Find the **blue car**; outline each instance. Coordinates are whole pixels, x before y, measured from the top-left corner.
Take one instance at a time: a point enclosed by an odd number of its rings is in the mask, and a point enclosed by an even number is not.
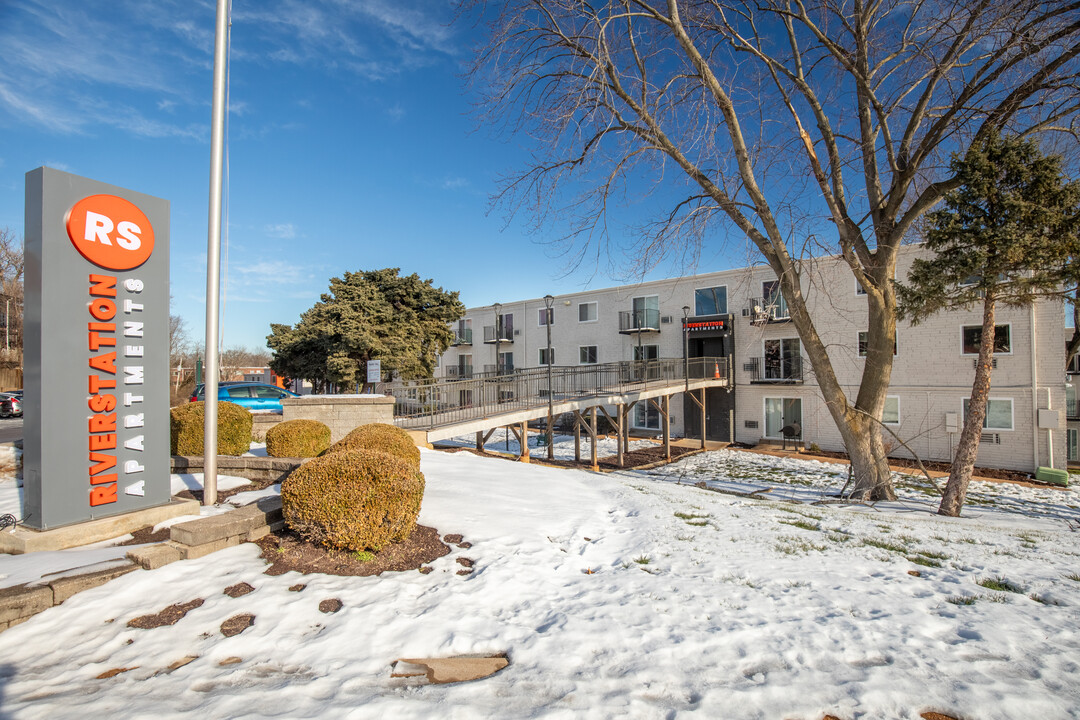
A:
[[[283,413],[283,408],[280,400],[287,397],[296,398],[300,395],[270,384],[255,382],[220,382],[218,388],[218,401],[226,401],[235,403],[253,412],[262,411],[266,412]],[[190,399],[191,402],[202,401],[204,397],[204,385],[198,383]]]

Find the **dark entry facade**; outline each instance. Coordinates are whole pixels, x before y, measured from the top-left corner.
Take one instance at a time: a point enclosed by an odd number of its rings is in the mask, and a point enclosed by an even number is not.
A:
[[[730,358],[734,352],[733,324],[731,315],[689,316],[684,323],[686,349],[689,358],[709,357]],[[725,388],[710,388],[705,391],[706,418],[706,439],[712,441],[732,441],[735,394],[733,387]],[[683,413],[687,438],[701,438],[701,410],[693,400],[683,398]]]

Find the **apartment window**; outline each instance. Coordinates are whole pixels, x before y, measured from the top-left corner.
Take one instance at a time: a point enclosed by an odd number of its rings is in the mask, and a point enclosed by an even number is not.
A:
[[[695,315],[700,316],[727,314],[727,305],[726,286],[719,286],[717,287],[699,289],[695,290]]]
[[[651,360],[655,360],[659,358],[658,345],[652,344],[654,345],[633,346],[633,357],[634,361]]]
[[[866,290],[858,280],[855,281],[856,289],[855,294],[858,296],[866,296]]]
[[[898,396],[887,396],[883,410],[881,420],[885,425],[900,425],[900,400]]]
[[[1013,402],[1011,398],[990,398],[987,404],[986,415],[982,424],[983,429],[995,431],[1004,430],[1013,430]],[[969,399],[965,398],[962,402],[963,417],[967,418]]]
[[[1067,365],[1066,372],[1076,374],[1080,374],[1080,351],[1078,353],[1072,356],[1069,361]]]
[[[579,364],[594,364],[598,363],[598,350],[597,346],[579,346]]]
[[[632,299],[632,308],[633,312],[634,328],[654,328],[658,329],[660,325],[659,310],[659,299],[657,295],[649,296],[636,297]]]
[[[595,322],[598,316],[597,309],[597,302],[587,302],[583,303],[579,303],[578,306],[579,322]]]
[[[1080,405],[1078,405],[1077,390],[1076,385],[1072,382],[1068,382],[1065,386],[1066,395],[1065,396],[1065,407],[1067,417],[1071,419],[1080,418]]]
[[[770,339],[764,341],[764,376],[766,380],[793,380],[801,379],[801,340],[796,338],[788,339]]]
[[[858,353],[859,357],[866,357],[867,353],[868,339],[868,331],[860,331],[858,334]],[[897,356],[897,344],[898,338],[894,336],[893,356]]]
[[[762,282],[762,298],[767,309],[771,309],[771,315],[773,319],[786,319],[790,317],[788,309],[786,305],[786,301],[782,294],[779,280]]]
[[[498,355],[498,368],[500,372],[512,372],[514,368],[513,356],[513,352],[500,352]]]
[[[660,430],[660,413],[650,402],[643,400],[635,404],[632,419],[632,425],[636,428],[643,429],[656,430]]]
[[[550,358],[548,354],[548,348],[540,348],[538,351],[538,365],[554,365],[555,361],[555,348],[550,348]]]
[[[553,325],[553,308],[540,308],[538,311],[538,326],[543,327],[547,325]]]
[[[962,326],[962,337],[963,355],[978,355],[982,337],[982,325]],[[995,325],[994,338],[994,353],[1011,353],[1011,325]]]
[[[797,398],[765,398],[765,437],[778,439],[782,438],[782,428],[787,425],[794,424],[802,424],[801,399]]]
[[[1073,428],[1067,428],[1067,461],[1074,461],[1078,460],[1077,433],[1077,429]]]

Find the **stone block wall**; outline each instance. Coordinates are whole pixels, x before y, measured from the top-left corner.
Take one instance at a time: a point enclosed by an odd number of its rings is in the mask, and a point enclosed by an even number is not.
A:
[[[380,423],[393,424],[394,397],[363,395],[310,395],[297,398],[286,398],[282,400],[284,420],[303,419],[317,420],[328,426],[331,431],[331,442],[336,442],[358,426],[371,423]]]

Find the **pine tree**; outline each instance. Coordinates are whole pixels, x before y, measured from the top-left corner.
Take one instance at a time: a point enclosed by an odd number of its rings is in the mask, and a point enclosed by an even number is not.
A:
[[[399,267],[371,271],[347,272],[340,278],[331,278],[329,289],[313,307],[303,313],[297,326],[273,324],[267,342],[275,354],[270,366],[279,375],[310,380],[323,390],[328,382],[349,389],[361,383],[377,383],[381,378],[366,378],[367,360],[380,359],[383,371],[408,379],[432,377],[437,356],[448,348],[454,336],[449,325],[464,315],[464,308],[456,292],[448,292],[417,275],[399,276]]]
[[[900,313],[914,324],[941,310],[982,306],[983,314],[976,373],[961,434],[938,514],[958,517],[963,506],[976,457],[987,410],[994,348],[1005,340],[995,337],[995,311],[998,306],[1027,306],[1040,297],[1062,294],[1076,287],[1080,254],[1080,184],[1063,179],[1061,158],[1043,155],[1034,141],[993,135],[972,148],[962,157],[954,156],[951,167],[962,185],[944,197],[944,206],[928,215],[929,229],[925,246],[935,254],[931,259],[915,260],[906,285],[898,286]]]

